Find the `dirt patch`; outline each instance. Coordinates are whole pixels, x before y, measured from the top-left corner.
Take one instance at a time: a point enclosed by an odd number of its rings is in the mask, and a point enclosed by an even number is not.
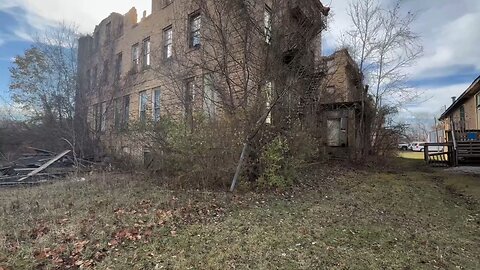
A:
[[[456,167],[445,169],[446,172],[451,173],[465,174],[476,175],[480,176],[480,166],[458,166],[460,167]],[[479,176],[479,180],[480,182],[480,178]]]

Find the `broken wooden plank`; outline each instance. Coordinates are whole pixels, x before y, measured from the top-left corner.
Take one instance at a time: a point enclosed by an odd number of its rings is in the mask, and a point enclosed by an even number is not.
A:
[[[53,155],[57,155],[57,153],[43,149],[32,147],[28,147],[28,148],[40,153],[48,154]]]
[[[38,168],[14,168],[14,171],[17,172],[33,171]]]
[[[25,180],[32,176],[34,176],[40,172],[44,170],[57,161],[69,153],[72,150],[67,150],[59,154],[41,166],[28,174],[28,175],[18,180],[20,182]]]

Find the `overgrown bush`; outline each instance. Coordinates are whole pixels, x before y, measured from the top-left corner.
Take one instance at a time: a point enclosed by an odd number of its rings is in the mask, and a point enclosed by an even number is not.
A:
[[[182,122],[169,119],[164,119],[155,125],[148,133],[152,142],[151,145],[151,155],[152,161],[148,169],[154,176],[161,176],[162,180],[176,187],[185,188],[218,188],[225,189],[229,185],[235,171],[238,157],[241,151],[242,143],[241,133],[234,129],[228,128],[232,126],[227,123],[215,122],[200,118],[196,119],[194,128],[186,125]]]
[[[230,185],[236,170],[245,140],[245,131],[239,129],[239,124],[222,119],[211,121],[197,114],[193,126],[186,125],[184,121],[165,117],[156,123],[138,124],[131,124],[127,138],[137,137],[139,145],[149,145],[147,168],[151,175],[172,188],[211,189],[227,190]],[[293,185],[298,170],[319,159],[319,143],[309,132],[296,127],[287,133],[273,126],[269,126],[259,132],[248,148],[239,181],[239,187],[249,188],[256,187],[269,189],[286,188]]]
[[[286,138],[282,136],[278,136],[273,139],[264,149],[261,156],[262,173],[258,181],[260,186],[274,188],[284,188],[292,185],[294,180],[295,160],[290,155],[289,146]]]

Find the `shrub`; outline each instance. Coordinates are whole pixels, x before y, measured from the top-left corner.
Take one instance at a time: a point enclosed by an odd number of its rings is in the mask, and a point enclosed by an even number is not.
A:
[[[211,122],[205,119],[200,119],[195,121],[195,126],[193,129],[180,122],[169,119],[164,119],[155,127],[151,133],[153,140],[151,148],[153,161],[149,169],[154,175],[162,176],[162,180],[175,187],[200,189],[201,188],[226,189],[229,185],[235,171],[237,160],[241,150],[242,138],[237,131],[228,127],[232,126],[225,123],[215,122]]]
[[[260,159],[262,166],[262,173],[258,181],[260,186],[274,188],[285,188],[293,184],[294,172],[295,167],[294,160],[290,155],[287,139],[282,136],[277,136],[265,147]]]

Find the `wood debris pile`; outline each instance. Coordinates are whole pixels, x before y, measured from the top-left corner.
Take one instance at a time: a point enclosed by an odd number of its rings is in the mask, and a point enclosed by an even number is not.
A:
[[[22,156],[13,162],[0,163],[0,186],[34,185],[50,181],[55,179],[64,177],[75,172],[84,171],[95,164],[86,160],[74,158],[70,150],[66,150],[60,153],[56,153],[41,149],[30,147],[31,153],[22,154]]]

